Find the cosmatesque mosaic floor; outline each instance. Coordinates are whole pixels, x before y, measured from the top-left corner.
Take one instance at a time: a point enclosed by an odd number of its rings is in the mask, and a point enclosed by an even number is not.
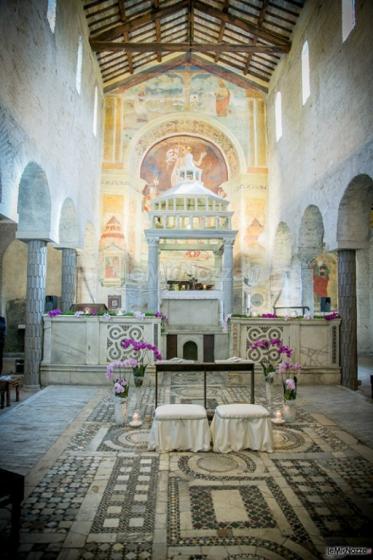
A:
[[[125,559],[130,560],[220,560],[309,559],[338,557],[327,547],[372,546],[373,451],[324,415],[307,413],[299,399],[295,423],[274,426],[275,449],[272,454],[248,451],[227,454],[178,452],[159,454],[147,451],[147,441],[154,405],[154,389],[150,386],[130,392],[129,415],[136,409],[142,410],[144,422],[140,429],[114,425],[112,397],[107,389],[96,389],[95,395],[82,408],[79,416],[60,437],[59,451],[38,463],[27,478],[27,496],[23,504],[21,540],[17,558],[31,560]],[[160,402],[202,402],[202,388],[191,376],[175,375],[160,388]],[[218,403],[249,402],[249,389],[242,385],[224,385],[224,379],[217,378],[208,388],[208,406],[212,411]],[[257,387],[256,402],[266,405],[264,387]],[[273,410],[281,406],[281,394],[275,392]]]

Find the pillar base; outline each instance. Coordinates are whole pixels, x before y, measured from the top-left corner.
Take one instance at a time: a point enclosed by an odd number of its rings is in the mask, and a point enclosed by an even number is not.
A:
[[[35,393],[42,389],[40,385],[23,385],[22,387],[23,391],[28,392],[33,392]]]

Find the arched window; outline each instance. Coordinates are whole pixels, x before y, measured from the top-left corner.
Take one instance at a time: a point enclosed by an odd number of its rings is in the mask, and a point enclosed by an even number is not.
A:
[[[307,100],[310,95],[310,77],[309,54],[309,50],[308,43],[306,40],[302,49],[301,67],[302,69],[302,98],[303,106]]]
[[[48,0],[47,9],[47,19],[52,33],[54,33],[55,29],[56,18],[57,0]]]
[[[275,101],[275,117],[276,137],[276,141],[279,141],[282,136],[282,103],[281,92],[277,92],[276,94]]]
[[[94,95],[94,99],[93,118],[93,133],[95,137],[97,134],[97,129],[98,109],[98,88],[99,87],[95,86]]]
[[[356,22],[355,0],[342,0],[342,41],[344,42],[348,37],[351,32],[355,26]]]
[[[79,39],[77,56],[76,77],[76,89],[79,94],[81,93],[81,85],[82,73],[83,51],[83,40],[81,35],[80,34]]]

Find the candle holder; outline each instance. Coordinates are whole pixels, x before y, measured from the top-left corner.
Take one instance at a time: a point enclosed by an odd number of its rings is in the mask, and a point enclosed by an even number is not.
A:
[[[277,424],[284,424],[285,421],[283,417],[282,412],[281,410],[276,410],[273,418],[271,418],[272,423]]]
[[[131,421],[129,423],[130,426],[135,428],[140,427],[143,423],[141,417],[141,415],[139,411],[134,411]]]

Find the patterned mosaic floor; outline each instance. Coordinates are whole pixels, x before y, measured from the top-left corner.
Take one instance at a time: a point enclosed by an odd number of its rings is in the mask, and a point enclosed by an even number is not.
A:
[[[24,503],[19,559],[62,560],[94,559],[133,560],[243,560],[336,558],[334,546],[372,546],[373,451],[321,414],[308,414],[298,403],[296,422],[274,427],[275,452],[270,454],[247,451],[228,454],[176,452],[162,455],[147,451],[147,442],[154,402],[153,387],[144,387],[130,395],[129,413],[138,408],[143,412],[144,422],[141,428],[119,427],[114,424],[112,399],[106,390],[100,390],[94,404],[88,405],[79,425],[44,475],[31,489]],[[160,389],[161,402],[202,402],[201,388],[192,378],[176,377]],[[209,386],[208,402],[210,409],[221,403],[248,401],[249,393],[245,386],[223,386],[216,383]],[[256,401],[265,404],[264,389],[259,387]],[[281,394],[274,398],[274,409],[280,406]]]

